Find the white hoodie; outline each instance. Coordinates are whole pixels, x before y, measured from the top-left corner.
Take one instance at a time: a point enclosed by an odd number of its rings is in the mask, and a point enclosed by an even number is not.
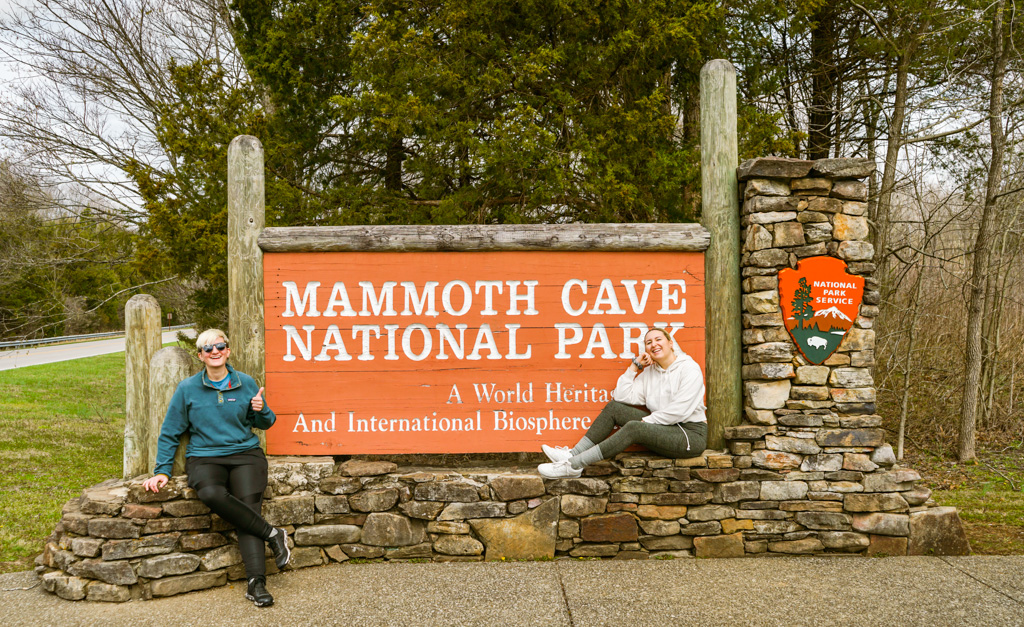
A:
[[[613,396],[614,400],[631,405],[644,405],[653,413],[643,418],[644,422],[667,425],[690,422],[706,422],[704,399],[706,386],[699,366],[690,356],[676,350],[676,360],[665,369],[655,363],[636,376],[630,368],[619,377]]]

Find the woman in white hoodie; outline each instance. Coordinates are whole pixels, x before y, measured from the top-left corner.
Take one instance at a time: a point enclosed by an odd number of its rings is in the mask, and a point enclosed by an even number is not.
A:
[[[700,368],[692,358],[676,349],[668,333],[661,329],[652,329],[645,336],[645,352],[634,360],[618,380],[612,401],[607,404],[585,435],[574,448],[541,446],[551,462],[542,464],[537,468],[542,476],[549,479],[580,477],[584,466],[613,457],[631,445],[639,444],[661,455],[674,458],[694,457],[702,453],[706,447],[707,429],[704,400],[705,386]],[[621,427],[613,434],[614,426]]]

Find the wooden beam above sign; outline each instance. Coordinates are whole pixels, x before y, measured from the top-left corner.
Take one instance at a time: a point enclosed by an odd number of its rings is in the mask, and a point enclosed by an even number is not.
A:
[[[472,251],[666,251],[701,252],[709,248],[710,234],[702,225],[692,223],[651,223],[595,224],[571,223],[573,224],[515,225],[379,225],[308,227],[273,227],[264,229],[258,240],[259,247],[265,252],[357,252]]]

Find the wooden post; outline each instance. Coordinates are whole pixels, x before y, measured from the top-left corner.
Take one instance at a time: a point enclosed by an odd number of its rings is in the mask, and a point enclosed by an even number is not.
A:
[[[150,361],[149,374],[149,386],[150,396],[149,403],[150,423],[154,426],[148,441],[148,457],[150,461],[150,472],[155,464],[160,430],[172,397],[179,383],[195,372],[195,363],[189,353],[180,347],[170,346],[157,350]],[[180,475],[185,473],[185,447],[188,443],[190,437],[186,434],[182,436],[175,458],[172,475]]]
[[[125,306],[125,321],[126,399],[126,413],[123,460],[123,477],[128,478],[151,472],[153,461],[149,456],[148,442],[159,426],[151,423],[148,405],[149,364],[152,357],[161,347],[161,332],[160,305],[154,297],[146,294],[138,294],[129,299]]]
[[[718,59],[706,63],[700,74],[702,201],[703,224],[710,231],[711,239],[705,258],[706,290],[706,373],[709,429],[708,448],[719,449],[724,447],[723,428],[740,423],[742,414],[742,347],[741,338],[742,324],[740,270],[740,227],[738,194],[736,174],[738,159],[735,69],[729,61]]]
[[[233,367],[253,377],[260,386],[265,385],[264,305],[262,252],[256,242],[265,225],[264,184],[264,155],[262,145],[256,137],[242,135],[232,140],[228,150],[228,252],[229,333],[232,345],[231,360]],[[258,430],[261,446],[265,448],[265,434]],[[272,397],[273,392],[268,390],[267,397]]]

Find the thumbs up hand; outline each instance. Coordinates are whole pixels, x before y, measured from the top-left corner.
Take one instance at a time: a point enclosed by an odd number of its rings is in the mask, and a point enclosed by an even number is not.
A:
[[[263,410],[264,406],[263,396],[265,387],[260,387],[258,392],[251,400],[251,405],[253,410],[258,412]]]

